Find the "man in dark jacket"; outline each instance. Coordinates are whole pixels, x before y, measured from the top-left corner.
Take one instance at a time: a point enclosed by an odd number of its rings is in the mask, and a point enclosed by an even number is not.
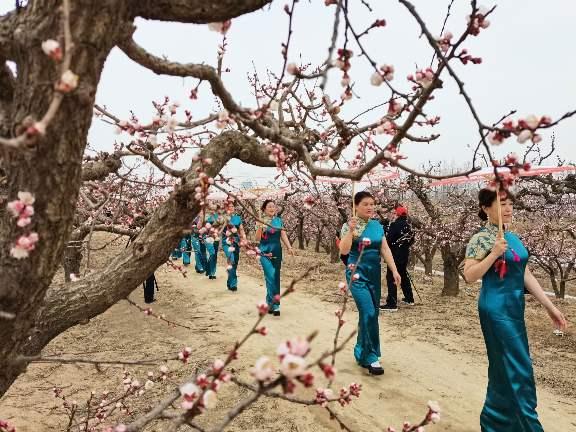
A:
[[[407,268],[409,260],[410,248],[414,241],[414,234],[408,219],[407,208],[400,206],[395,209],[396,218],[390,225],[386,234],[386,238],[392,253],[397,268],[402,280],[401,287],[404,297],[401,301],[407,305],[413,305],[414,301],[410,279],[407,272]],[[388,291],[387,301],[385,305],[380,306],[381,310],[393,311],[397,311],[397,287],[394,282],[393,274],[388,268],[386,276]]]

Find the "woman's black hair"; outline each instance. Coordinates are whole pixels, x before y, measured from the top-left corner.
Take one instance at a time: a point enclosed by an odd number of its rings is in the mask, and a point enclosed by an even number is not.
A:
[[[264,212],[266,208],[269,203],[273,202],[274,201],[270,199],[266,199],[263,203],[261,207],[261,211]]]
[[[362,200],[366,198],[370,198],[374,200],[374,196],[369,192],[365,191],[363,191],[356,193],[354,196],[354,202],[355,206],[358,206]]]
[[[488,221],[488,216],[482,207],[489,207],[495,202],[496,198],[496,191],[489,188],[483,188],[478,192],[479,211],[478,215],[482,221]],[[513,203],[515,200],[514,196],[509,190],[505,189],[501,191],[501,198],[510,199]]]

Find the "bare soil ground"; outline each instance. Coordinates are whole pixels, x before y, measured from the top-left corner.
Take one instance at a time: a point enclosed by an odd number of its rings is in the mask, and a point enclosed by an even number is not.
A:
[[[355,365],[351,352],[352,341],[338,358],[337,384],[362,383],[362,396],[350,406],[336,409],[349,427],[357,431],[382,431],[389,425],[399,426],[404,420],[417,421],[424,414],[428,399],[437,400],[443,408],[442,422],[429,430],[468,432],[479,431],[478,419],[485,394],[487,363],[476,310],[477,286],[463,287],[458,298],[439,297],[441,280],[424,278],[420,273],[414,273],[414,281],[421,297],[415,306],[402,308],[396,313],[382,314],[380,319],[383,362],[387,373],[381,377],[372,377]],[[153,310],[192,328],[170,327],[158,320],[147,316],[123,301],[88,323],[71,329],[52,341],[44,351],[44,355],[54,354],[96,359],[157,359],[174,355],[186,345],[193,349],[192,360],[187,366],[170,360],[171,377],[167,383],[157,385],[130,404],[136,415],[152,407],[165,391],[224,354],[255,320],[257,303],[263,300],[265,288],[258,263],[242,255],[239,292],[226,291],[225,274],[221,255],[217,281],[210,281],[191,270],[186,278],[164,267],[156,272],[160,288]],[[298,257],[285,259],[282,278],[284,286],[313,262],[321,262],[320,268],[282,303],[282,317],[266,317],[269,336],[256,336],[247,343],[234,366],[240,377],[249,380],[249,369],[260,355],[274,356],[277,345],[289,337],[319,332],[313,344],[312,358],[331,347],[336,323],[335,312],[341,299],[336,285],[342,278],[342,265],[330,263],[325,255],[301,250]],[[69,399],[84,404],[91,391],[120,391],[123,367],[115,366],[33,364],[0,401],[0,417],[16,424],[18,432],[65,431],[68,420],[61,403],[50,394],[54,386],[62,387]],[[576,334],[573,327],[562,337],[553,336],[550,322],[544,311],[528,295],[526,317],[538,388],[539,414],[547,432],[576,430]],[[233,422],[229,431],[335,431],[340,429],[320,407],[301,407],[276,399],[262,399]],[[219,395],[218,405],[199,420],[200,425],[218,424],[227,410],[247,395],[247,391],[230,384]],[[576,316],[576,301],[556,301],[572,322]],[[344,336],[353,329],[358,316],[351,301]],[[143,383],[148,370],[157,371],[157,367],[127,367]],[[96,252],[91,259],[93,266],[103,265],[107,256]],[[142,288],[133,291],[131,299],[143,305]],[[299,390],[298,396],[313,398],[313,390]],[[164,431],[160,423],[153,423],[145,430]],[[325,386],[323,380],[318,378],[317,386]]]

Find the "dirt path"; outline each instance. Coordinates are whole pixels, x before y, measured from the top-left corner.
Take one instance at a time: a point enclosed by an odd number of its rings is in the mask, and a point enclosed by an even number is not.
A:
[[[399,329],[390,326],[385,314],[380,318],[383,362],[387,373],[382,377],[371,377],[356,365],[351,353],[354,342],[337,358],[338,383],[343,384],[356,381],[363,385],[362,397],[343,411],[345,419],[358,430],[369,431],[381,430],[389,424],[401,425],[409,413],[412,421],[418,419],[429,399],[437,400],[443,408],[442,425],[437,429],[464,432],[479,431],[478,418],[485,396],[487,364],[485,358],[475,358],[467,355],[455,354],[431,344],[425,344],[410,337],[401,337]],[[254,340],[245,351],[244,357],[256,358],[261,353],[271,353],[280,342],[295,335],[305,335],[314,329],[320,332],[313,346],[316,355],[332,344],[336,322],[334,305],[322,302],[315,297],[297,292],[284,301],[281,318],[269,318],[266,323],[270,331],[268,337]],[[235,295],[224,290],[225,283],[223,279],[217,280],[214,287],[199,284],[194,288],[204,293],[213,307],[224,312],[231,330],[240,331],[253,323],[254,304],[263,299],[264,291],[263,281],[252,277],[242,276],[240,291]],[[566,431],[576,427],[576,401],[555,396],[543,389],[539,389],[539,413],[547,432]],[[348,334],[357,319],[356,311],[349,312],[344,334]]]
[[[441,431],[475,432],[479,430],[478,419],[485,393],[487,364],[485,357],[458,352],[459,339],[441,345],[421,341],[421,332],[434,332],[423,323],[418,340],[413,334],[419,330],[404,331],[398,324],[398,317],[380,315],[383,362],[386,372],[383,377],[372,377],[356,365],[352,356],[352,341],[337,360],[337,386],[357,382],[363,385],[362,397],[343,409],[338,408],[343,420],[355,431],[383,431],[389,425],[400,426],[404,420],[417,421],[424,413],[428,399],[437,400],[443,409],[441,424],[429,429]],[[87,325],[74,328],[57,338],[45,351],[51,352],[94,351],[110,350],[115,359],[121,352],[127,359],[143,352],[150,356],[177,351],[185,342],[193,348],[195,357],[209,360],[230,345],[251,326],[255,318],[255,305],[264,299],[263,279],[241,275],[239,292],[233,293],[225,289],[224,268],[219,268],[219,278],[213,282],[192,272],[185,280],[178,274],[163,270],[158,273],[161,290],[153,310],[181,322],[185,322],[194,327],[193,332],[178,328],[167,330],[165,325],[135,312],[124,303],[117,305]],[[70,384],[79,395],[92,387],[97,379],[96,389],[116,381],[121,369],[107,368],[104,377],[90,366],[38,366],[34,365],[0,402],[0,418],[12,418],[20,432],[58,430],[63,421],[54,399],[50,400],[49,389],[54,384]],[[269,336],[252,338],[241,352],[236,367],[244,378],[248,378],[248,370],[260,355],[274,356],[277,345],[288,337],[308,335],[313,330],[320,332],[313,344],[312,359],[331,346],[336,323],[334,304],[302,292],[296,292],[282,303],[282,317],[267,317],[264,323],[269,329]],[[338,430],[338,426],[329,420],[325,412],[317,407],[301,408],[282,401],[268,399],[259,402],[234,422],[230,430],[255,431],[280,430],[304,432]],[[539,413],[546,432],[576,430],[576,400],[557,396],[539,386]],[[231,389],[222,393],[220,407],[208,416],[207,420],[216,420],[227,406],[231,406],[246,392]],[[352,330],[357,319],[356,311],[348,311],[344,336]],[[131,297],[136,301],[142,302],[142,290],[136,290]],[[312,391],[304,391],[299,395],[312,397]],[[321,379],[315,385],[324,386]],[[149,430],[162,430],[153,426]]]

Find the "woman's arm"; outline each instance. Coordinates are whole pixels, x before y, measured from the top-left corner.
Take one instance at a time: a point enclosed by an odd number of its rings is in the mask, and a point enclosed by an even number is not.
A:
[[[507,247],[507,243],[504,238],[498,237],[495,242],[490,253],[484,258],[482,260],[471,258],[466,259],[464,269],[464,278],[467,283],[472,283],[482,278],[485,274],[493,265],[506,251]]]
[[[347,255],[349,254],[352,247],[354,231],[355,230],[351,229],[340,239],[339,249],[341,255]]]
[[[281,235],[281,240],[282,242],[286,247],[291,255],[293,252],[293,250],[288,237],[285,230],[283,229],[282,228]]]
[[[567,326],[567,321],[563,314],[558,310],[545,293],[538,281],[531,272],[527,266],[524,275],[524,284],[527,290],[543,305],[554,324],[557,328],[563,331]]]
[[[394,261],[393,255],[385,238],[384,237],[382,238],[381,255],[382,257],[385,261],[388,267],[391,269],[393,273],[398,273],[396,265]]]
[[[257,228],[255,235],[255,239],[258,244],[261,240],[263,232],[263,228],[264,229],[262,225],[259,225]]]
[[[473,283],[477,281],[482,278],[485,274],[493,265],[500,256],[491,253],[482,260],[470,259],[472,258],[466,259],[464,267],[464,278],[467,283]]]
[[[240,240],[244,242],[247,242],[247,239],[246,234],[244,229],[243,224],[240,224],[239,228]]]
[[[401,277],[399,274],[391,251],[385,237],[382,237],[382,244],[380,254],[384,259],[388,267],[392,272],[394,280],[396,286],[401,286]]]

